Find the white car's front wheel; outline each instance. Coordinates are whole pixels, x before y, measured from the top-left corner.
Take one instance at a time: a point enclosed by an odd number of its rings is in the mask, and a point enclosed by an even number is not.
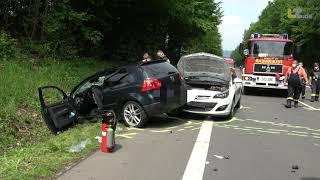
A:
[[[227,115],[227,119],[232,119],[234,115],[235,105],[235,97],[232,102],[230,112],[228,116]]]

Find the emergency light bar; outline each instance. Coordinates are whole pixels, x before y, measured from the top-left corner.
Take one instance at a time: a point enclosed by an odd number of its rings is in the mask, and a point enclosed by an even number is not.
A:
[[[288,34],[263,34],[255,33],[251,35],[251,38],[255,38],[266,37],[273,37],[277,38],[288,39]]]

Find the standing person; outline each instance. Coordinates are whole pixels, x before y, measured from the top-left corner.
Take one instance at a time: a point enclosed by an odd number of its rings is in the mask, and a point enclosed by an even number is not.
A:
[[[301,90],[301,98],[304,99],[305,99],[305,94],[306,86],[306,82],[303,77],[301,80],[302,85]],[[302,68],[303,68],[303,63],[301,62],[299,62],[299,67]]]
[[[313,68],[313,70],[310,75],[311,87],[312,91],[311,98],[311,102],[318,101],[319,101],[319,97],[320,83],[320,76],[319,63],[314,63]]]
[[[284,107],[291,108],[292,100],[294,103],[294,107],[298,108],[298,101],[300,96],[301,88],[301,80],[303,77],[306,82],[308,85],[308,80],[307,75],[303,68],[301,68],[298,66],[298,62],[295,60],[294,60],[292,65],[293,66],[289,68],[286,75],[286,80],[288,83],[288,92],[287,103]]]
[[[142,62],[147,62],[151,61],[151,59],[148,53],[144,53]]]
[[[158,50],[157,53],[158,59],[161,60],[166,60],[169,64],[170,62],[170,61],[166,56],[162,50]]]

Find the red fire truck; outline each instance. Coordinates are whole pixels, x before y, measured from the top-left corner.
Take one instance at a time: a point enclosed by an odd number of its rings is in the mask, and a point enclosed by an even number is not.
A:
[[[251,39],[249,40],[245,50],[243,52],[246,57],[242,77],[244,89],[245,91],[249,88],[262,88],[283,89],[283,90],[287,89],[287,85],[284,81],[286,73],[288,69],[292,64],[293,60],[293,54],[294,46],[292,41],[288,39],[288,35],[286,34],[281,35],[277,34],[261,34],[255,33],[251,35]],[[244,49],[243,44],[240,44],[240,49]]]

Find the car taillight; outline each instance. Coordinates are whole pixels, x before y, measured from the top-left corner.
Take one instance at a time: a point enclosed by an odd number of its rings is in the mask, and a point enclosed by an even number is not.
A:
[[[146,92],[152,90],[159,90],[161,87],[161,82],[157,79],[145,79],[143,84],[142,87],[142,92]]]

